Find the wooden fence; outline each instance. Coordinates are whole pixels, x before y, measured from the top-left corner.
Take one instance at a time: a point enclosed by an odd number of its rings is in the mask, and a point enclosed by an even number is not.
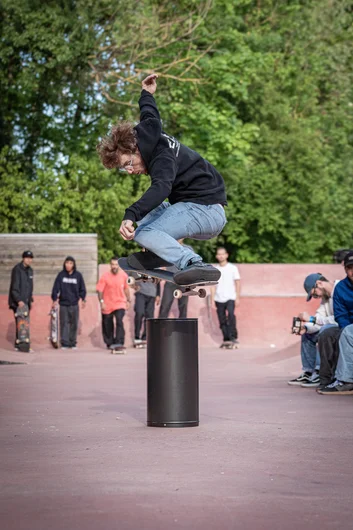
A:
[[[88,293],[95,292],[95,287],[97,280],[98,263],[97,250],[97,234],[0,234],[0,293],[7,293],[9,289],[11,273],[11,268],[22,260],[22,251],[31,250],[34,255],[32,267],[34,271],[34,294],[50,294],[56,276],[62,269],[65,258],[69,255],[75,258],[77,268],[83,275]]]

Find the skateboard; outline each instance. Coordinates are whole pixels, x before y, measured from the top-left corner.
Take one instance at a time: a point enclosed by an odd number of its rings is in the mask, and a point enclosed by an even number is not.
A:
[[[220,346],[220,348],[225,349],[236,349],[238,348],[238,344],[231,341],[224,341]]]
[[[147,282],[158,283],[163,280],[173,284],[176,288],[173,294],[174,298],[179,299],[183,296],[198,296],[201,298],[206,298],[208,292],[203,288],[198,287],[214,285],[219,283],[216,281],[199,282],[188,285],[179,285],[173,280],[174,273],[169,271],[160,269],[146,270],[142,270],[136,269],[130,266],[127,261],[127,258],[119,258],[118,263],[121,269],[128,273],[130,273],[128,279],[128,284],[132,286],[141,281]]]
[[[23,352],[29,352],[30,348],[30,327],[29,312],[29,308],[27,304],[22,307],[17,307],[15,314],[17,331],[17,335],[16,344],[18,349]]]
[[[139,349],[141,349],[146,348],[147,344],[147,341],[145,340],[143,340],[138,342],[134,341],[134,348]]]
[[[120,344],[113,344],[111,345],[110,346],[110,350],[111,354],[126,354],[126,350],[125,346],[124,346]]]
[[[52,308],[49,314],[50,318],[50,335],[49,339],[53,347],[56,349],[59,347],[59,311],[57,307],[56,308]]]

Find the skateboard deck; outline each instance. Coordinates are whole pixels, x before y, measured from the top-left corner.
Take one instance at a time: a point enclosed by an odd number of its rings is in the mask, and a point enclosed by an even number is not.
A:
[[[220,346],[220,348],[225,349],[236,349],[238,348],[238,344],[231,341],[224,341]]]
[[[198,296],[201,298],[206,298],[207,294],[206,290],[202,288],[198,289],[198,287],[217,285],[217,281],[198,282],[187,285],[179,285],[174,280],[174,273],[169,271],[160,269],[144,270],[140,270],[132,267],[127,263],[127,258],[118,258],[118,263],[121,269],[128,273],[129,273],[128,284],[132,286],[137,282],[144,281],[149,281],[153,283],[157,283],[163,280],[172,284],[175,285],[174,298],[180,298],[183,296]]]
[[[30,348],[30,327],[29,312],[29,308],[26,303],[22,308],[18,307],[15,314],[16,322],[17,334],[16,345],[19,350],[23,352],[29,352]]]
[[[59,347],[59,310],[56,306],[56,308],[52,308],[49,314],[50,316],[50,335],[49,339],[53,347],[56,349]]]
[[[109,346],[111,354],[126,354],[126,350],[125,346],[123,346],[119,344],[113,344]]]

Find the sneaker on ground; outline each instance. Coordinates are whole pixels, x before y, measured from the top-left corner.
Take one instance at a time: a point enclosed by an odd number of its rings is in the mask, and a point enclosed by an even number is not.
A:
[[[63,350],[67,350],[70,348],[66,346],[61,346],[61,349]]]
[[[345,382],[337,380],[331,384],[327,386],[322,389],[318,390],[318,393],[324,395],[353,395],[353,383]]]
[[[305,382],[304,382],[299,386],[306,388],[318,388],[320,385],[320,378],[318,373],[316,372],[314,372],[310,378],[309,381]]]
[[[76,346],[72,346],[71,349],[76,350],[79,348]]]
[[[301,384],[309,381],[312,375],[312,373],[308,372],[303,372],[301,375],[296,378],[289,381],[288,380],[288,385],[296,386],[300,386]]]
[[[173,278],[175,282],[180,285],[186,285],[193,284],[199,282],[217,282],[219,279],[221,274],[219,270],[211,265],[205,263],[201,261],[197,261],[188,265],[186,268],[175,273]]]
[[[142,344],[140,343],[145,342],[141,339],[134,339],[134,344]]]

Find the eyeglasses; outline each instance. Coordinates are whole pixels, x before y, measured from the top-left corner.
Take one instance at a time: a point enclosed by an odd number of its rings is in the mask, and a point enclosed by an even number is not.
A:
[[[133,156],[132,154],[131,159],[124,163],[125,164],[121,167],[119,167],[119,170],[122,171],[128,171],[126,170],[130,167],[133,168],[134,160],[134,154]]]

